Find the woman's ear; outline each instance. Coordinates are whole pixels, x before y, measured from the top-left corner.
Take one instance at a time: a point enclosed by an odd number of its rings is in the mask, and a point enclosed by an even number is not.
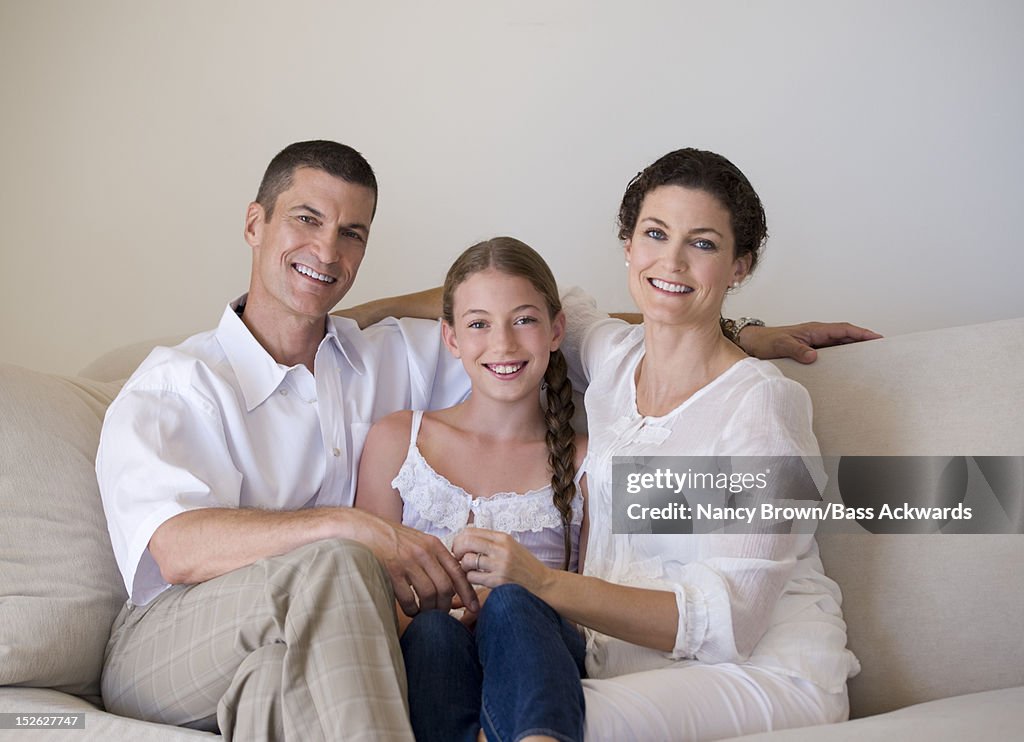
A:
[[[752,256],[749,252],[737,258],[734,262],[734,266],[733,281],[738,283],[743,281],[747,276],[749,274],[752,261]]]
[[[564,311],[559,311],[552,322],[552,332],[553,334],[550,349],[553,352],[559,348],[565,336],[566,319]]]
[[[446,347],[455,358],[461,358],[461,357],[454,328],[447,322],[447,321],[441,320],[441,329],[442,339]]]

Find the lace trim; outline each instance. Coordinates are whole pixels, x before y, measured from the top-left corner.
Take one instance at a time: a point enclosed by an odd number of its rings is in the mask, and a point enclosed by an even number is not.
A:
[[[471,510],[474,515],[474,525],[508,533],[531,531],[535,532],[561,527],[561,516],[551,503],[551,486],[522,493],[501,492],[488,497],[474,497],[460,487],[452,483],[433,469],[415,446],[411,446],[407,457],[391,485],[399,491],[405,505],[413,508],[423,518],[436,526],[455,533],[467,525]],[[572,502],[572,525],[581,525],[583,512],[582,499],[578,491]]]

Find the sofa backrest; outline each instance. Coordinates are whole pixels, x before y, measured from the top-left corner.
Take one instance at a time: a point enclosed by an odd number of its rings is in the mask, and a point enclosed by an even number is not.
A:
[[[113,556],[94,471],[94,462],[102,418],[121,384],[54,376],[0,363],[0,684],[52,688],[98,700],[101,665],[110,627],[127,596]]]
[[[819,544],[826,570],[842,587],[850,647],[862,663],[862,672],[849,683],[852,716],[864,716],[932,699],[1024,684],[1024,643],[1020,634],[1024,609],[1024,535],[872,534],[819,534]],[[820,351],[818,362],[810,366],[780,360],[779,369],[808,388],[813,401],[815,430],[824,456],[1024,456],[1024,318],[908,335]],[[1019,515],[1024,504],[1019,459],[1011,497]]]

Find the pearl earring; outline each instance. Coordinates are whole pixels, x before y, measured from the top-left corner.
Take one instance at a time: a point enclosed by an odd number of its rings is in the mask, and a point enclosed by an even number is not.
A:
[[[624,261],[625,267],[629,267],[630,265],[630,261],[627,259]]]

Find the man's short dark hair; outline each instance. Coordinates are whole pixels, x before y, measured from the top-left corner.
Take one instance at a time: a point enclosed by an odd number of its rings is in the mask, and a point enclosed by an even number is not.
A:
[[[346,145],[327,140],[313,140],[294,143],[286,147],[271,160],[263,177],[255,200],[262,206],[268,219],[272,214],[278,196],[292,185],[295,170],[304,167],[320,170],[353,184],[367,187],[373,192],[375,213],[378,188],[376,178],[370,165],[358,151]]]

